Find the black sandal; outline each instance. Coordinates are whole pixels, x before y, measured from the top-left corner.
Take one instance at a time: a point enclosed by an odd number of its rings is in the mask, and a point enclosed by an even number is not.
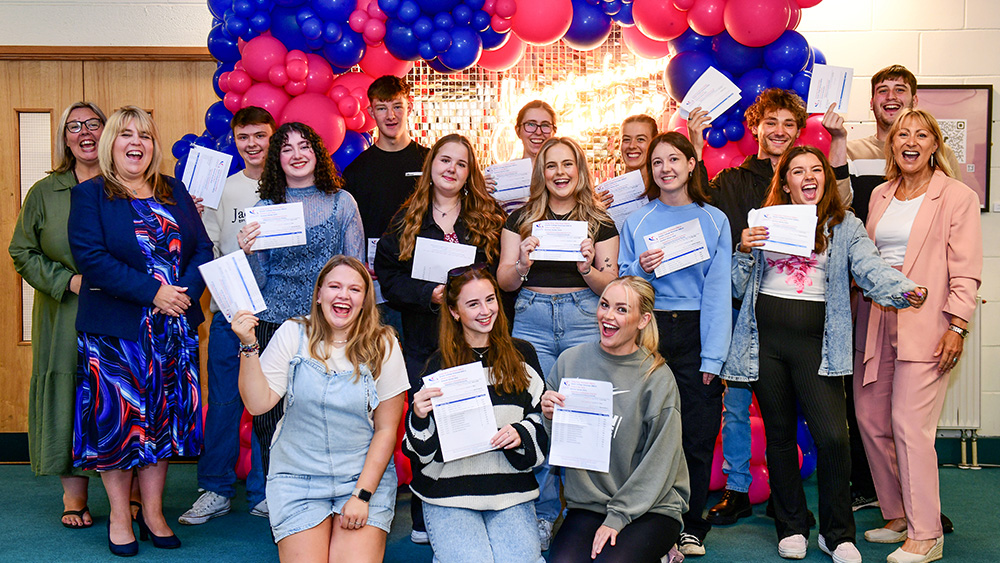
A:
[[[86,506],[79,510],[67,510],[63,512],[61,518],[69,515],[73,515],[79,517],[81,521],[81,525],[73,525],[61,520],[62,526],[72,529],[85,529],[91,527],[93,524],[93,518],[90,523],[86,523],[83,518],[83,514],[89,514],[89,507]]]

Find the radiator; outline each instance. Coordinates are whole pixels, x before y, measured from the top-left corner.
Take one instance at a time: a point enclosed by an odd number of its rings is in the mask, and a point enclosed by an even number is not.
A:
[[[965,342],[962,356],[951,375],[944,404],[938,424],[938,430],[978,430],[981,426],[981,336],[980,332],[982,307],[977,307],[969,326],[970,333]],[[977,304],[982,302],[977,296]]]

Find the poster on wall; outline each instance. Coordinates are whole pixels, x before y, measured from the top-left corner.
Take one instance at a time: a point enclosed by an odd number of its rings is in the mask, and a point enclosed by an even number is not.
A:
[[[986,210],[989,199],[991,124],[992,116],[992,85],[922,85],[917,88],[918,107],[931,113],[939,122],[945,142],[954,152],[959,164],[958,176],[979,195],[981,207]]]

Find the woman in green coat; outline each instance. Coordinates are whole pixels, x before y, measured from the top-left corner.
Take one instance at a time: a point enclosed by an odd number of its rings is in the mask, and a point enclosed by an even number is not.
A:
[[[28,432],[31,465],[35,475],[59,475],[64,487],[62,525],[72,528],[86,528],[93,524],[87,505],[88,474],[72,466],[73,425],[77,366],[77,334],[75,328],[77,301],[82,279],[75,266],[68,242],[67,224],[70,208],[70,188],[99,174],[97,147],[107,118],[97,106],[88,102],[77,102],[68,107],[61,116],[55,141],[56,166],[46,177],[34,184],[23,201],[9,248],[17,273],[35,289],[31,336],[33,361],[29,395]]]

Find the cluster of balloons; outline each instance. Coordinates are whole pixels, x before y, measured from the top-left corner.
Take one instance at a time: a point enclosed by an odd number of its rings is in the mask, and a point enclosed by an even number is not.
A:
[[[751,449],[750,472],[752,479],[748,493],[751,503],[756,504],[766,501],[770,496],[769,476],[766,461],[766,439],[764,425],[760,415],[756,397],[754,397],[750,406]],[[803,417],[799,414],[798,420],[797,441],[800,475],[804,481],[815,471],[817,456],[816,447]],[[728,478],[723,471],[723,461],[722,438],[720,433],[715,446],[709,489],[713,491],[724,489]]]

